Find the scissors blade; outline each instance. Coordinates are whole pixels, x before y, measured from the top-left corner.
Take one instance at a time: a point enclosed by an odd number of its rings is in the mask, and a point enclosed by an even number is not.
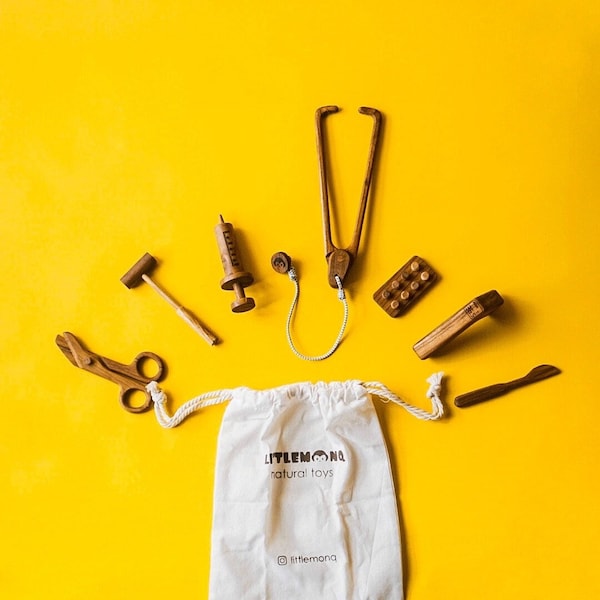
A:
[[[151,397],[145,387],[150,381],[161,379],[164,368],[162,359],[150,352],[141,353],[131,365],[126,365],[91,352],[84,348],[79,340],[73,334],[66,332],[62,335],[57,335],[55,339],[56,344],[70,362],[74,365],[117,384],[121,389],[119,398],[122,406],[129,412],[140,413],[149,409],[152,405]],[[152,377],[147,377],[139,370],[139,361],[143,358],[149,358],[155,361],[159,366],[158,373]],[[145,402],[141,405],[132,404],[132,395],[136,390],[145,393]]]
[[[75,366],[86,370],[90,370],[89,368],[93,361],[93,355],[83,347],[75,335],[65,331],[62,336],[57,336],[56,342],[64,353]]]
[[[75,366],[80,367],[76,360],[66,340],[61,334],[56,336],[55,341],[60,350],[61,350],[67,359]]]

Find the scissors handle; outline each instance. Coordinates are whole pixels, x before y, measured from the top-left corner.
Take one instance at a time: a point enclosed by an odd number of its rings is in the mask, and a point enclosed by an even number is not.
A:
[[[145,351],[138,354],[134,359],[132,363],[141,379],[145,381],[145,385],[151,381],[160,381],[164,373],[165,365],[162,359],[155,353],[149,351]],[[156,364],[157,370],[152,376],[146,375],[144,372],[144,362],[151,361]]]
[[[118,363],[111,365],[113,370],[121,372],[125,377],[120,383],[121,390],[119,399],[123,408],[129,412],[134,413],[141,413],[146,411],[151,408],[152,404],[151,396],[145,387],[152,381],[159,381],[164,374],[165,366],[161,358],[153,352],[141,352],[134,359],[130,365],[119,365]],[[151,376],[144,373],[144,366],[149,360],[156,364],[157,368],[156,372]],[[137,404],[133,401],[138,391],[144,394],[144,402],[141,404]]]
[[[127,411],[131,413],[137,414],[148,411],[152,405],[152,401],[150,393],[144,388],[131,386],[132,387],[121,387],[120,395],[119,398],[121,406]],[[144,394],[144,401],[140,404],[135,403],[133,399],[137,392],[140,392]]]

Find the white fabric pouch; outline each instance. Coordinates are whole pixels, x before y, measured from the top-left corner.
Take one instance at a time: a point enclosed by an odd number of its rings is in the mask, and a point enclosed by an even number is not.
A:
[[[420,418],[433,420],[442,416],[443,408],[439,398],[441,373],[429,379],[433,411],[429,413],[405,403],[380,384],[365,384],[355,381],[310,384],[302,383],[261,391],[242,388],[204,395],[185,405],[172,417],[166,415],[164,394],[154,385],[152,389],[158,421],[165,427],[175,426],[193,410],[228,399],[218,442],[212,530],[210,600],[401,600],[403,596],[402,560],[396,496],[386,446],[370,394],[400,404]]]

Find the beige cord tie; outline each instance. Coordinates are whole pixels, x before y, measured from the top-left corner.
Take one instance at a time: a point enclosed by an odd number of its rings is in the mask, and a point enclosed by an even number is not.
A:
[[[441,383],[444,373],[438,372],[431,375],[427,380],[430,385],[426,395],[431,401],[432,407],[432,412],[421,409],[410,404],[398,397],[385,386],[378,382],[368,382],[364,383],[365,389],[370,393],[378,397],[384,402],[392,402],[402,407],[418,418],[424,420],[438,420],[444,416],[444,408],[440,398],[441,390]]]
[[[335,279],[338,289],[338,299],[343,302],[344,310],[342,323],[337,337],[330,349],[326,353],[315,356],[306,355],[300,352],[296,347],[291,334],[291,326],[294,313],[298,303],[300,290],[298,278],[294,268],[292,267],[288,270],[288,275],[295,287],[295,293],[288,315],[286,323],[286,333],[289,346],[296,356],[304,360],[311,361],[320,361],[325,359],[332,355],[338,348],[342,340],[348,320],[348,304],[341,279],[338,275],[335,275]]]

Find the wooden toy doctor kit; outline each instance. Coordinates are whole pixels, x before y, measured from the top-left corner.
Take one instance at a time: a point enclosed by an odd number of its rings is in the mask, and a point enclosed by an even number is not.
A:
[[[121,281],[126,287],[131,289],[142,282],[146,282],[153,289],[169,304],[174,308],[179,316],[210,345],[214,345],[218,342],[218,338],[193,315],[170,296],[150,278],[149,273],[156,267],[157,263],[156,259],[148,253],[145,253],[129,270],[126,274],[121,277]]]
[[[88,351],[72,333],[56,336],[56,344],[72,364],[120,385],[120,401],[124,409],[137,414],[153,407],[159,426],[174,428],[196,411],[227,402],[218,438],[212,522],[209,599],[256,598],[267,600],[305,600],[309,598],[370,598],[400,600],[404,597],[401,544],[397,500],[386,441],[373,402],[375,398],[398,405],[419,419],[433,421],[443,418],[444,408],[440,398],[443,372],[434,373],[427,381],[431,411],[410,405],[379,382],[355,380],[293,384],[260,391],[244,387],[212,391],[193,398],[169,414],[166,395],[158,385],[166,370],[163,360],[152,352],[141,352],[128,366]],[[332,243],[329,192],[322,126],[325,116],[339,111],[337,106],[323,106],[315,112],[323,227],[329,286],[337,290],[345,310],[338,337],[327,353],[311,357],[297,351],[291,335],[291,324],[299,296],[299,280],[289,255],[278,251],[270,261],[276,272],[287,274],[296,287],[286,326],[288,342],[294,354],[307,361],[323,360],[335,352],[342,340],[349,313],[343,284],[357,256],[370,188],[382,117],[377,109],[361,107],[358,112],[374,118],[369,153],[356,225],[350,245],[342,249]],[[374,299],[390,317],[398,317],[436,281],[437,273],[421,258],[415,255],[374,294]],[[504,303],[499,293],[493,289],[471,301],[412,347],[422,360]],[[254,309],[254,300],[243,292],[254,280],[242,265],[232,225],[221,218],[214,230],[225,275],[220,287],[234,292],[233,313]],[[145,281],[174,308],[179,316],[212,346],[218,338],[158,286],[149,275],[158,262],[148,252],[120,279],[129,289]],[[555,367],[543,364],[518,380],[481,389],[455,398],[456,406],[467,406],[561,372]],[[153,375],[144,374],[144,361],[154,362],[158,368]],[[135,404],[131,397],[136,390],[144,393],[144,404]]]
[[[373,117],[373,126],[366,171],[356,224],[350,245],[343,249],[336,247],[332,240],[329,189],[323,132],[323,122],[325,117],[340,110],[338,106],[328,105],[317,109],[315,116],[319,171],[323,228],[325,245],[325,256],[328,266],[328,284],[338,290],[338,296],[344,307],[344,314],[341,327],[335,342],[326,353],[316,356],[309,356],[302,353],[296,348],[291,335],[291,323],[299,296],[299,282],[297,274],[288,257],[284,253],[278,253],[272,257],[272,264],[277,272],[288,274],[295,287],[295,295],[288,316],[286,328],[288,342],[293,352],[301,359],[312,361],[322,360],[332,355],[339,346],[344,333],[348,317],[348,305],[343,284],[346,277],[357,256],[367,206],[382,118],[381,114],[377,109],[366,107],[359,107],[359,113]],[[287,258],[281,261],[281,254]],[[287,270],[283,267],[287,262]]]
[[[151,352],[143,352],[137,355],[131,364],[123,364],[95,353],[86,350],[76,336],[68,332],[57,336],[55,341],[62,352],[73,365],[102,377],[119,385],[120,389],[119,401],[124,409],[132,413],[140,413],[149,409],[152,405],[152,398],[146,386],[151,382],[161,381],[165,373],[165,364],[159,356]],[[147,361],[155,363],[156,371],[153,376],[144,375],[144,366]],[[133,398],[136,392],[141,392],[145,398],[144,403],[139,405],[134,404]]]

